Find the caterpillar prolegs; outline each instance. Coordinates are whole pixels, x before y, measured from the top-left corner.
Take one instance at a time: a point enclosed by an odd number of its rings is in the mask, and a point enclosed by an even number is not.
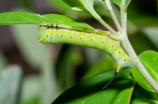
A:
[[[61,27],[55,26],[47,26],[41,25],[39,29],[38,36],[38,41],[44,43],[64,43],[76,45],[93,48],[103,51],[109,54],[115,61],[117,65],[117,70],[116,68],[115,74],[113,78],[106,86],[110,84],[116,76],[120,69],[123,68],[128,67],[132,67],[136,65],[135,61],[126,54],[120,46],[120,42],[112,39],[105,35],[100,35],[96,33],[89,33],[82,31],[74,30]]]

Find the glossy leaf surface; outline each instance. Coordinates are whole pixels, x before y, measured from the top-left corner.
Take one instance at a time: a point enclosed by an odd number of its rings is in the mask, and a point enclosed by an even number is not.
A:
[[[137,84],[136,84],[133,92],[130,104],[158,104],[158,97],[156,93],[155,92],[151,92],[144,89]]]
[[[43,25],[48,25],[46,24],[53,25],[51,24],[56,25],[57,25],[57,24],[64,27],[71,28],[71,27],[78,28],[93,29],[93,28],[85,23],[73,18],[68,17],[63,15],[53,14],[48,14],[42,15],[30,13],[24,12],[7,12],[5,13],[0,13],[0,25],[9,25],[22,24],[26,24]]]
[[[120,72],[113,83],[109,86],[103,90],[103,86],[111,79],[114,73],[114,71],[110,71],[99,74],[93,77],[87,79],[77,84],[73,87],[69,89],[59,96],[52,104],[62,104],[66,103],[71,104],[108,104],[127,104],[130,102],[131,94],[133,90],[134,84],[135,83],[133,79],[130,74],[130,70],[128,69],[123,69],[125,70],[121,70]]]
[[[139,58],[142,63],[146,69],[156,82],[158,83],[158,76],[157,78],[158,74],[158,63],[157,65],[158,61],[158,53],[157,53],[153,51],[146,51],[139,55]],[[139,85],[145,89],[150,91],[154,91],[153,89],[144,78],[141,74],[137,68],[135,68],[131,70],[132,73],[135,79]]]
[[[122,9],[126,9],[129,4],[131,1],[132,0],[111,0],[116,4]]]

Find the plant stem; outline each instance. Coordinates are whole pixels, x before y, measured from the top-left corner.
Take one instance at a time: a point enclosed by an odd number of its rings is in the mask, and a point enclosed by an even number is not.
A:
[[[121,25],[123,32],[123,33],[127,32],[127,11],[126,13],[124,9],[120,9],[121,19]]]
[[[125,50],[130,57],[132,58],[136,58],[138,60],[137,65],[136,65],[138,69],[143,76],[150,85],[155,91],[157,94],[158,92],[158,85],[150,75],[145,68],[139,59],[130,43],[127,36],[127,10],[126,12],[125,8],[121,8],[120,10],[121,14],[121,26],[123,30],[123,32],[121,36],[122,38],[122,45]]]
[[[127,12],[125,7],[120,7],[121,21],[121,25],[122,29],[120,33],[121,33],[121,35],[117,36],[116,35],[120,34],[118,33],[116,33],[115,30],[112,29],[107,23],[103,21],[99,15],[98,15],[92,7],[91,10],[89,10],[92,15],[104,26],[111,32],[114,34],[110,36],[113,38],[116,39],[118,38],[119,40],[121,37],[122,41],[122,45],[124,49],[129,56],[130,57],[134,59],[136,59],[136,61],[138,61],[136,66],[137,66],[138,69],[143,76],[150,85],[155,91],[157,94],[158,92],[158,85],[150,75],[145,68],[139,59],[130,43],[127,36]],[[109,11],[112,18],[113,19],[116,26],[119,31],[120,31],[119,24],[116,22],[118,22],[112,10],[112,8],[110,4],[109,0],[105,0],[106,5]],[[124,4],[125,6],[125,0],[124,3],[122,5]]]
[[[138,65],[137,63],[137,68],[138,68],[140,72],[144,77],[150,85],[156,92],[157,94],[158,92],[158,85],[150,75],[147,71],[139,59]]]
[[[117,35],[119,34],[105,22],[95,11],[93,8],[89,8],[89,11],[96,20],[100,22],[103,26],[109,30],[112,34]]]
[[[96,12],[93,7],[88,1],[89,0],[85,0],[83,4],[85,8],[89,11],[94,18],[98,21],[106,28],[113,34],[116,35],[118,35],[118,33],[105,22]]]
[[[137,67],[140,72],[146,80],[150,85],[156,92],[157,94],[158,92],[158,85],[150,75],[145,68],[137,56],[135,52],[128,39],[127,34],[125,35],[123,35],[123,41],[122,45],[125,50],[130,57],[135,58],[138,60],[137,65]]]
[[[116,35],[118,35],[118,33],[105,22],[104,21],[102,18],[96,18],[96,20],[97,20],[106,28],[113,34]]]
[[[114,13],[111,5],[109,0],[105,0],[105,4],[107,8],[107,9],[111,16],[117,29],[120,33],[122,33],[122,29]]]

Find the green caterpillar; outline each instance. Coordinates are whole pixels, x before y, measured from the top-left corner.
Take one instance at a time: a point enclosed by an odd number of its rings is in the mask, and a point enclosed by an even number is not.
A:
[[[109,54],[115,61],[117,65],[117,69],[116,70],[114,76],[111,81],[110,80],[104,88],[108,86],[114,79],[121,68],[130,67],[130,68],[135,66],[135,61],[126,54],[120,46],[120,42],[112,39],[107,36],[108,33],[106,32],[87,33],[87,32],[75,30],[74,29],[70,29],[62,27],[54,26],[49,26],[41,25],[39,29],[38,36],[38,41],[44,43],[64,43],[76,45],[93,48],[103,51]],[[105,35],[102,34],[104,33]]]

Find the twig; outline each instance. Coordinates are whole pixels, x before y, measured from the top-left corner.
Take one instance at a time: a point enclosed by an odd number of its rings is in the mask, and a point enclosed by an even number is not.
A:
[[[101,2],[106,5],[107,9],[111,16],[117,29],[120,33],[122,33],[122,29],[114,13],[111,5],[109,0],[105,0],[105,4],[102,0]]]
[[[96,20],[98,21],[106,28],[112,33],[112,34],[117,35],[119,34],[112,28],[99,16],[91,5],[90,3],[85,3],[88,5],[83,5],[86,7],[84,8],[88,8],[87,9]]]
[[[125,10],[123,9],[120,10],[121,18],[121,25],[123,32],[123,34],[127,32],[127,12],[123,11]]]
[[[126,35],[123,35],[123,41],[122,45],[125,50],[129,56],[133,58],[137,58],[138,61],[137,66],[138,69],[143,76],[150,85],[156,92],[157,94],[158,92],[158,85],[150,75],[144,67],[141,62],[138,58],[134,50],[129,41],[127,37],[127,33]]]

